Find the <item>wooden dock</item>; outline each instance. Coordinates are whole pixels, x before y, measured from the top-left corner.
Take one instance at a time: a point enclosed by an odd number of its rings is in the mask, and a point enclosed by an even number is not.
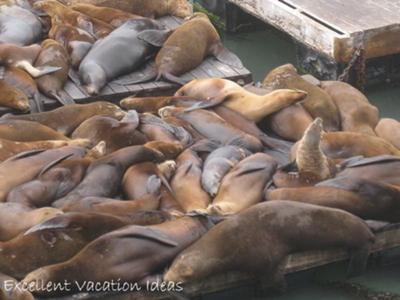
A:
[[[65,91],[78,103],[87,103],[95,101],[102,100],[118,103],[122,99],[130,95],[147,96],[171,95],[180,87],[177,85],[161,81],[124,86],[118,85],[112,82],[108,83],[104,88],[99,95],[95,96],[88,95],[82,86],[77,85],[69,80],[65,86]],[[180,77],[187,81],[195,79],[215,77],[218,78],[224,78],[249,84],[252,80],[251,72],[245,68],[234,68],[220,62],[213,57],[209,57],[197,68],[190,72]],[[158,20],[168,28],[173,30],[180,25],[182,20],[175,17],[163,17]],[[60,106],[58,102],[42,95],[42,99],[44,103],[45,110],[53,109]],[[9,113],[16,113],[18,112],[8,108],[0,107],[0,116]],[[142,71],[138,71],[121,77],[120,78],[128,79],[135,74],[137,79],[137,74]]]
[[[365,49],[365,58],[370,59],[392,55],[400,53],[400,0],[366,0],[362,1],[354,0],[227,0],[250,14],[288,34],[298,41],[315,50],[333,59],[339,63],[348,63],[352,57],[355,50],[361,46]]]

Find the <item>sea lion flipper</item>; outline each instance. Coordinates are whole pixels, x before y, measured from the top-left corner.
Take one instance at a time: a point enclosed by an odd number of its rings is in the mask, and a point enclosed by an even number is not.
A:
[[[163,73],[162,72],[161,77],[159,73],[159,77],[160,77],[169,82],[177,84],[182,86],[188,83],[188,82],[178,77],[177,77],[170,73]],[[161,78],[157,78],[157,80],[159,79]]]
[[[190,147],[190,149],[196,152],[205,152],[210,153],[219,148],[220,146],[221,148],[221,144],[217,141],[207,139],[203,139],[201,140],[200,140]]]
[[[30,113],[39,113],[39,109],[37,104],[34,98],[33,99],[32,97],[28,99],[29,103],[30,111]]]
[[[243,65],[241,61],[238,56],[237,56],[226,48],[224,46],[221,41],[219,41],[212,46],[210,50],[211,54],[212,54],[221,62],[230,66],[238,68],[243,68]]]
[[[46,66],[36,68],[28,61],[24,60],[17,62],[16,67],[17,67],[22,69],[29,73],[33,78],[37,78],[42,76],[45,75],[53,73],[60,70],[61,68],[62,67]]]
[[[141,40],[146,42],[147,43],[156,47],[162,47],[165,42],[171,34],[174,31],[170,30],[156,30],[152,29],[154,30],[145,30],[139,33],[137,37]]]
[[[212,108],[222,104],[225,100],[225,98],[211,98],[206,101],[202,101],[200,100],[196,103],[190,107],[184,110],[184,112],[190,112],[195,110]]]
[[[55,160],[44,166],[40,173],[39,173],[38,177],[42,176],[45,173],[53,167],[63,161],[74,155],[72,154],[67,154]]]
[[[33,98],[34,101],[36,105],[38,112],[42,112],[44,111],[44,107],[43,103],[41,99],[41,95],[38,93],[36,93]]]
[[[163,244],[167,246],[173,247],[177,247],[178,243],[174,241],[167,236],[163,233],[159,231],[156,231],[150,228],[148,228],[141,226],[132,226],[128,232],[122,236],[120,237],[135,238],[143,238]]]
[[[11,157],[3,162],[3,163],[12,161],[25,158],[36,155],[45,151],[47,151],[43,149],[38,149],[40,150],[34,150],[22,152],[16,155]]]
[[[67,105],[76,104],[73,98],[68,94],[64,91],[59,91],[59,93],[54,93],[52,96],[59,102],[63,105],[65,106]]]
[[[42,67],[38,67],[39,72],[36,77],[40,77],[45,75],[54,73],[62,69],[61,67],[53,66],[44,66]]]
[[[122,86],[131,85],[147,82],[151,81],[157,78],[158,74],[158,72],[155,66],[153,65],[149,65],[151,66],[147,66],[140,71],[142,72],[136,72],[131,75],[129,79],[118,79],[113,81],[113,84],[122,85]]]
[[[80,79],[78,74],[71,68],[68,73],[68,77],[72,80],[71,81],[77,85],[81,86],[82,84],[81,80]]]
[[[5,66],[0,66],[0,80],[3,80],[5,75],[6,70]]]

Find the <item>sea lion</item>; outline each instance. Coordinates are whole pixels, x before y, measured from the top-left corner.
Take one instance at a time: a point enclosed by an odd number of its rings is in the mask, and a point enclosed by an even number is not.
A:
[[[374,240],[374,236],[365,223],[359,218],[341,210],[288,201],[272,201],[253,206],[242,213],[232,217],[217,225],[196,242],[178,255],[164,276],[164,281],[185,283],[207,278],[218,273],[225,273],[231,271],[239,271],[252,274],[267,286],[271,286],[271,280],[278,277],[279,267],[287,256],[292,253],[313,250],[337,248],[346,248],[350,253],[351,257],[349,269],[349,273],[353,275],[361,272],[365,269],[370,248]]]
[[[19,287],[19,282],[15,279],[11,277],[4,274],[0,273],[0,299],[5,300],[35,300],[35,299],[32,294],[28,291],[21,290]]]
[[[152,141],[145,144],[146,147],[162,153],[164,156],[166,160],[173,160],[183,151],[183,147],[180,143],[174,142],[153,141]]]
[[[61,68],[58,71],[49,75],[42,76],[36,80],[39,90],[48,97],[56,99],[63,105],[74,104],[74,101],[63,89],[68,79],[68,75],[70,68],[69,56],[63,45],[52,39],[44,40],[41,45],[42,49],[35,63],[35,67],[45,67],[49,66]]]
[[[379,111],[375,106],[371,105],[366,97],[358,90],[347,83],[338,81],[323,81],[321,84],[321,88],[330,95],[331,98],[337,106],[341,120],[341,126],[343,131],[357,132],[372,135],[376,135],[374,129],[378,123],[379,119]]]
[[[339,111],[332,99],[325,91],[302,78],[297,72],[296,68],[290,64],[285,64],[271,71],[266,77],[263,82],[263,86],[275,89],[289,88],[290,89],[299,89],[307,92],[308,96],[302,104],[307,111],[314,118],[320,117],[323,121],[324,129],[327,131],[336,131],[340,130],[340,118]]]
[[[90,4],[78,3],[80,4],[74,4],[68,7],[74,10],[82,13],[93,18],[97,19],[109,24],[115,28],[119,27],[129,20],[133,19],[142,18],[141,16],[129,13],[121,10],[107,7],[101,7]]]
[[[258,153],[245,158],[240,162],[223,178],[217,195],[210,206],[206,209],[210,214],[219,215],[228,215],[235,214],[251,206],[260,202],[263,198],[263,191],[267,184],[271,179],[276,170],[278,164],[271,156],[262,153]]]
[[[164,29],[162,25],[156,21],[144,18],[138,19],[130,20],[115,30],[106,37],[96,42],[82,61],[79,68],[79,75],[82,83],[89,94],[94,95],[98,94],[103,87],[110,81],[118,77],[132,72],[142,65],[148,59],[156,52],[154,47],[138,38],[139,34],[144,32],[159,33]]]
[[[0,241],[8,241],[37,224],[41,223],[44,221],[60,214],[63,212],[54,208],[49,208],[33,209],[26,206],[22,204],[16,203],[0,203],[0,216],[1,214],[0,223]]]
[[[140,35],[141,39],[156,46],[163,46],[156,56],[155,65],[156,69],[134,83],[149,81],[155,78],[158,80],[163,79],[173,83],[184,85],[186,82],[178,77],[198,67],[208,55],[212,55],[222,62],[239,68],[243,67],[239,58],[223,46],[219,35],[206,14],[197,12],[190,17],[169,36],[164,43],[160,43],[159,38],[152,33],[145,33]]]
[[[256,138],[231,125],[223,119],[213,112],[202,109],[186,112],[184,108],[165,107],[159,110],[159,114],[162,118],[166,117],[173,116],[188,122],[202,135],[208,139],[217,141],[224,145],[237,145],[247,149],[253,152],[257,152],[262,150],[263,146],[259,139]]]
[[[30,110],[30,106],[29,101],[26,95],[21,91],[17,89],[11,85],[7,84],[4,80],[0,80],[0,92],[2,96],[1,95],[0,102],[0,106],[6,107],[18,110],[23,112],[27,112]]]
[[[378,136],[386,140],[392,144],[399,149],[400,149],[400,122],[394,119],[386,118],[382,118],[379,122],[375,128],[375,131]]]
[[[83,3],[86,4],[91,4],[96,6],[107,7],[117,9],[142,16],[156,18],[162,17],[168,15],[177,16],[175,17],[184,18],[189,17],[193,12],[191,4],[186,0],[155,0],[151,1],[145,0],[61,0],[69,5],[74,5]]]
[[[67,24],[53,24],[53,25],[49,33],[49,38],[53,39],[59,42],[67,51],[69,55],[72,67],[76,69],[79,68],[80,63],[89,51],[96,40],[92,35],[81,29]]]
[[[173,260],[175,256],[207,232],[213,225],[210,220],[200,217],[184,217],[157,225],[147,226],[130,226],[105,234],[88,245],[80,252],[71,259],[63,263],[47,266],[34,271],[26,276],[23,281],[27,284],[37,282],[45,284],[49,282],[61,282],[65,280],[81,284],[88,280],[101,283],[114,281],[129,282],[138,282],[150,274],[162,269]],[[38,295],[49,296],[51,295],[38,289],[33,292]],[[101,258],[101,264],[93,263]],[[51,296],[59,296],[62,294],[58,293]]]
[[[33,6],[36,10],[43,11],[51,17],[52,24],[67,24],[72,26],[77,27],[91,34],[98,39],[106,37],[109,33],[113,31],[113,27],[106,23],[76,11],[75,11],[59,2],[55,0],[45,0],[41,1],[36,1]]]
[[[136,130],[139,124],[139,116],[135,111],[131,111],[120,121],[113,118],[105,116],[95,116],[88,119],[81,124],[71,135],[72,138],[82,138],[89,139],[94,144],[104,141],[106,144],[106,155],[125,147],[137,145],[142,145],[147,142],[147,138],[140,132]]]
[[[153,161],[159,161],[163,159],[162,153],[143,146],[131,146],[119,150],[95,161],[88,168],[85,177],[80,184],[64,197],[52,203],[54,207],[61,208],[81,199],[87,197],[113,197],[118,193],[122,180],[124,174],[129,167],[140,162]]]
[[[21,120],[34,121],[51,128],[66,136],[68,136],[84,121],[96,115],[108,116],[120,120],[126,115],[119,107],[109,102],[101,101],[93,102],[89,104],[76,104],[58,108],[52,111],[35,114],[25,115],[14,115],[8,114],[2,117],[2,119],[16,119]]]
[[[177,201],[186,213],[198,210],[205,210],[211,201],[210,196],[203,189],[201,185],[202,166],[203,162],[195,152],[187,148],[177,159],[177,169],[175,174],[171,181],[171,186]]]
[[[211,78],[213,79],[199,79],[191,81],[179,89],[174,96],[181,96],[192,97],[204,100],[204,104],[198,107],[205,108],[215,106],[220,104],[241,114],[250,121],[259,122],[267,116],[306,98],[307,93],[299,90],[289,90],[287,89],[277,90],[262,96],[249,92],[235,82],[225,79]]]
[[[42,151],[44,150],[36,150],[28,152],[24,152],[8,159],[0,164],[0,202],[4,202],[9,192],[15,187],[30,181],[32,180],[42,172],[61,161],[70,158],[82,157],[86,152],[86,148],[68,146],[57,149]]]

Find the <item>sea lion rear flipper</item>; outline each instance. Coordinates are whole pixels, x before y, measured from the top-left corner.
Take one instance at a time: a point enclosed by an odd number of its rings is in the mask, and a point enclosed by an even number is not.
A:
[[[134,238],[143,238],[163,244],[170,247],[177,247],[178,243],[174,241],[167,236],[163,233],[159,231],[156,231],[150,228],[141,226],[130,226],[130,228],[129,232],[128,232],[121,236],[121,237]]]
[[[156,47],[162,47],[165,42],[171,34],[174,31],[170,30],[145,30],[141,32],[140,32],[137,37],[141,40],[146,42],[147,43]]]
[[[347,272],[347,276],[350,277],[354,277],[363,274],[367,268],[368,258],[370,254],[370,250],[369,247],[364,247],[362,248],[351,252],[351,256]]]
[[[42,176],[45,173],[49,170],[56,165],[69,158],[73,156],[75,154],[67,154],[55,160],[44,166],[40,173],[39,172],[38,177]]]
[[[168,82],[174,83],[182,86],[188,83],[188,82],[184,80],[169,73],[164,73],[160,76],[160,74],[156,80],[158,80],[162,78]]]
[[[215,56],[219,61],[230,66],[238,68],[243,68],[243,65],[240,59],[233,53],[226,48],[225,48],[221,41],[213,45],[210,50],[211,54]]]
[[[52,96],[59,102],[63,105],[65,106],[68,105],[75,104],[75,102],[73,98],[68,94],[64,91],[59,91],[59,93],[54,93]]]

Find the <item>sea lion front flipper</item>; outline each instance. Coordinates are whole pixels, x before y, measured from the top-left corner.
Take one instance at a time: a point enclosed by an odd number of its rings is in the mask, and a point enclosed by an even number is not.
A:
[[[210,153],[222,146],[218,141],[211,140],[207,139],[204,139],[197,141],[195,144],[190,147],[190,149],[196,152],[203,152]]]
[[[141,32],[140,32],[137,37],[141,40],[146,42],[147,43],[156,47],[162,47],[167,39],[171,35],[173,31],[171,30],[145,30]]]
[[[163,244],[170,247],[177,247],[178,243],[169,238],[168,236],[163,233],[159,231],[156,231],[150,228],[142,226],[130,226],[129,228],[129,232],[124,233],[121,237],[122,238],[143,238]],[[127,231],[126,229],[123,231]]]
[[[54,98],[63,105],[65,106],[68,105],[75,104],[75,102],[73,98],[68,94],[64,91],[59,91],[59,94],[55,93],[51,96]]]
[[[37,78],[42,76],[45,75],[53,73],[62,69],[61,67],[45,66],[36,68],[29,62],[25,60],[23,60],[16,63],[15,67],[22,69],[29,73],[33,78]]]
[[[220,40],[219,42],[215,43],[210,49],[210,53],[216,57],[219,61],[230,66],[238,68],[243,68],[243,65],[239,57],[237,56],[226,48],[224,46]]]
[[[44,111],[44,107],[43,103],[41,99],[41,95],[38,93],[36,93],[33,98],[34,101],[36,105],[38,112],[42,112]]]

